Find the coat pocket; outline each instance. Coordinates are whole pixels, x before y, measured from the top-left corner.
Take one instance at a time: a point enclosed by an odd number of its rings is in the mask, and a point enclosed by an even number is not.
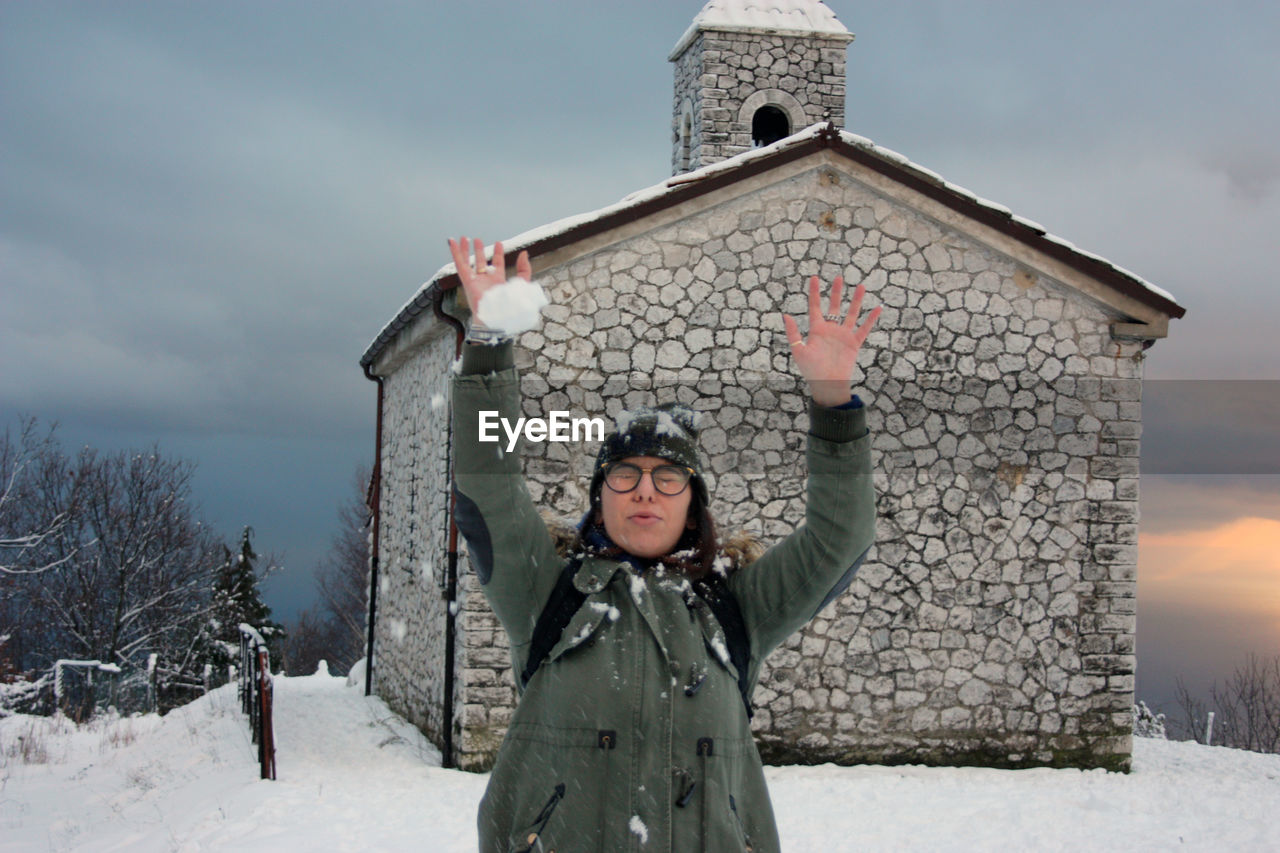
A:
[[[612,850],[617,848],[616,804],[610,794],[618,788],[613,774],[627,765],[617,757],[626,752],[616,728],[572,728],[515,722],[509,731],[508,739],[494,772],[511,796],[504,804],[495,800],[495,822],[501,822],[506,845],[494,844],[490,849],[523,853]],[[612,829],[614,837],[604,840]]]
[[[548,827],[566,793],[566,784],[558,783],[551,792],[550,796],[537,814],[523,827],[516,830],[511,837],[508,848],[511,853],[543,853],[546,849],[543,842],[543,837]]]
[[[759,806],[750,794],[742,796],[743,778],[749,774],[756,751],[751,738],[729,737],[701,737],[696,742],[696,763],[692,769],[693,794],[684,806],[692,806],[695,800],[700,812],[697,845],[700,849],[719,851],[753,851],[761,849],[752,837],[756,821],[748,812]]]

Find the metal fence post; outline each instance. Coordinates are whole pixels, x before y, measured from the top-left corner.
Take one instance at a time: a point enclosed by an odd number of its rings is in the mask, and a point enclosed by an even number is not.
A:
[[[269,655],[265,641],[253,627],[243,623],[240,625],[241,643],[241,668],[239,676],[243,709],[249,717],[253,742],[257,745],[261,778],[274,780],[276,776],[274,739],[272,717],[273,682],[270,672]]]

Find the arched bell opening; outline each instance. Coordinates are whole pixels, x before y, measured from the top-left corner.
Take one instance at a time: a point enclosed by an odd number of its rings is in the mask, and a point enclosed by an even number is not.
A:
[[[766,105],[757,109],[752,118],[752,141],[754,147],[763,147],[791,135],[790,120],[785,112],[776,106]]]

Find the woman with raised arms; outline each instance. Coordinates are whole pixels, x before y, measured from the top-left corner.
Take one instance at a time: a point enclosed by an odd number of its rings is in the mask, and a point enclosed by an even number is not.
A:
[[[762,768],[750,728],[750,696],[765,656],[846,589],[874,540],[874,510],[870,448],[862,403],[850,391],[859,351],[880,310],[857,323],[865,289],[859,285],[842,320],[842,278],[833,281],[824,315],[818,278],[810,279],[808,337],[790,315],[783,318],[794,361],[810,390],[807,499],[804,523],[768,550],[727,546],[718,540],[690,409],[672,405],[624,413],[598,451],[590,486],[590,504],[568,547],[559,549],[524,485],[519,453],[501,453],[476,439],[480,411],[496,411],[514,421],[521,408],[511,339],[477,321],[485,295],[507,280],[501,243],[489,263],[482,242],[462,239],[449,244],[474,317],[453,389],[456,514],[480,582],[510,641],[520,697],[479,810],[481,851],[776,851],[780,844]],[[527,252],[516,263],[518,277],[533,279]]]

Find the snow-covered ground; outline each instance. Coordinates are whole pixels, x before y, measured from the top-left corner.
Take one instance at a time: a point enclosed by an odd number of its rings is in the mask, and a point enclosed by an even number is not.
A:
[[[319,675],[276,680],[277,781],[260,781],[246,722],[230,686],[161,718],[152,716],[96,723],[78,730],[64,721],[19,716],[0,720],[0,851],[86,850],[99,851],[474,851],[474,814],[486,777],[439,768],[439,753],[379,700],[366,698],[343,679]],[[1280,757],[1181,743],[1137,740],[1134,772],[1126,776],[1101,771],[949,769],[821,766],[771,768],[767,770],[785,850],[794,851],[909,850],[1280,850]],[[47,754],[47,763],[25,763],[15,755],[23,748]]]

